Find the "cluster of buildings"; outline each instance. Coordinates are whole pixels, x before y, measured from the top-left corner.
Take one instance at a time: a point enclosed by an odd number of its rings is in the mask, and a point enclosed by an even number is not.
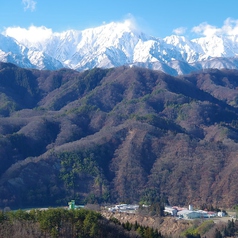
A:
[[[166,215],[170,215],[179,219],[191,219],[206,218],[221,217],[225,216],[225,213],[221,211],[221,212],[208,211],[204,210],[194,210],[192,205],[188,205],[190,206],[187,208],[175,206],[165,206],[164,212]],[[138,210],[139,206],[139,205],[124,204],[121,204],[113,206],[106,208],[109,210],[107,211],[115,212],[119,212],[134,213]]]
[[[119,212],[134,213],[138,210],[139,206],[140,205],[124,204],[118,204],[120,205],[116,205],[112,207],[109,207],[108,210],[112,212],[117,212],[115,211]]]
[[[164,210],[165,214],[167,214],[176,217],[186,219],[207,218],[217,217],[221,217],[225,216],[225,213],[223,212],[222,211],[217,213],[217,212],[202,210],[194,210],[192,206],[193,205],[189,205],[189,208],[185,208],[176,206],[170,207],[171,206],[166,206]]]

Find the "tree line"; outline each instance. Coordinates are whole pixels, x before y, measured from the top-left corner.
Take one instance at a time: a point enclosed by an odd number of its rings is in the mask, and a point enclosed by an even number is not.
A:
[[[62,237],[67,238],[103,238],[107,237],[120,238],[140,237],[147,238],[158,238],[163,236],[156,230],[151,228],[142,226],[137,223],[131,225],[129,222],[121,224],[118,220],[108,220],[99,213],[88,209],[73,210],[69,210],[62,208],[50,208],[46,210],[36,210],[24,211],[22,210],[5,212],[0,210],[0,237],[7,237],[18,238],[22,237],[27,238],[41,237],[50,238],[58,238]]]

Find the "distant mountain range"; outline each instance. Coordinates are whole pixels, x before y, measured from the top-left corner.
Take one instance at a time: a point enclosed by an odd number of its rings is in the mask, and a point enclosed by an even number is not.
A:
[[[46,69],[54,70],[65,67],[81,71],[94,68],[94,67],[105,68],[117,67],[121,65],[147,67],[145,68],[160,70],[171,75],[178,75],[190,73],[190,72],[209,68],[215,68],[220,69],[224,68],[231,69],[238,69],[238,36],[222,36],[216,35],[198,38],[191,40],[187,39],[183,36],[174,35],[163,38],[158,38],[147,35],[139,31],[132,27],[129,21],[121,23],[112,23],[103,25],[99,27],[87,29],[82,31],[70,30],[60,33],[53,33],[43,40],[31,41],[23,36],[14,38],[8,36],[0,33],[0,61],[13,63],[19,66],[27,68]]]

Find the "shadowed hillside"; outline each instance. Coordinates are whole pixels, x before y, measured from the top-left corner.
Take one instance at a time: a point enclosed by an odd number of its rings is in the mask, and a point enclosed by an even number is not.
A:
[[[43,71],[22,69],[10,64],[0,63],[0,207],[15,207],[65,205],[69,199],[75,198],[77,202],[137,202],[150,191],[154,191],[161,198],[166,199],[172,204],[191,204],[200,205],[205,203],[223,207],[238,204],[237,182],[238,156],[238,99],[238,71],[230,70],[209,70],[179,77],[172,77],[161,72],[146,69],[121,67],[112,69],[95,69],[81,73],[67,69],[55,71]]]

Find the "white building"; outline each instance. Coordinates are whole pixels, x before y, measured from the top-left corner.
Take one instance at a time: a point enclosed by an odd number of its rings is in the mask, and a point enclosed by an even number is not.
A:
[[[217,215],[219,217],[224,217],[225,215],[225,213],[221,211],[222,212],[218,212]]]
[[[173,216],[177,216],[177,214],[178,210],[174,208],[167,206],[165,206],[164,213],[167,214],[165,213],[172,215]]]
[[[199,211],[183,210],[182,210],[178,212],[177,215],[182,218],[187,219],[205,218],[208,217],[206,213]]]

